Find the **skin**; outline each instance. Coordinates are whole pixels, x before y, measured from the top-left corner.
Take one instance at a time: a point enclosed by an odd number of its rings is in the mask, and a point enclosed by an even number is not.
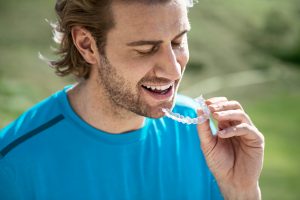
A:
[[[123,133],[141,128],[146,116],[156,118],[164,116],[160,108],[164,107],[171,108],[174,103],[175,95],[189,57],[186,32],[190,29],[185,1],[179,0],[164,4],[147,5],[139,3],[134,3],[127,5],[120,2],[111,4],[116,25],[113,29],[108,32],[104,56],[100,54],[94,39],[88,31],[81,27],[77,26],[72,29],[73,42],[85,60],[92,65],[90,78],[80,82],[68,91],[68,97],[75,112],[90,125],[101,130],[114,134]],[[254,125],[239,103],[235,101],[230,101],[224,97],[215,97],[206,101],[219,128],[217,137],[212,136],[209,121],[197,126],[202,149],[208,165],[215,177],[226,200],[227,199],[261,199],[258,183],[259,176],[261,172],[263,160],[264,138]],[[174,95],[164,100],[158,100],[143,91],[141,84],[163,85],[174,81]],[[202,111],[198,110],[199,116]]]
[[[225,97],[216,97],[206,100],[206,102],[211,112],[213,117],[218,123],[218,130],[216,138],[213,135],[208,121],[198,126],[198,134],[201,142],[201,147],[206,159],[208,165],[215,177],[225,199],[261,199],[261,194],[258,182],[263,165],[264,145],[264,137],[254,125],[249,117],[245,112],[239,102],[235,101],[230,101]],[[200,110],[198,110],[198,115],[204,113]]]
[[[141,127],[146,116],[156,118],[161,117],[165,114],[160,109],[164,107],[169,108],[173,106],[175,95],[167,100],[161,101],[150,96],[143,91],[141,84],[157,86],[175,82],[174,95],[176,92],[180,81],[189,58],[189,54],[187,42],[187,32],[190,28],[184,1],[174,2],[163,5],[158,4],[151,6],[138,3],[127,5],[120,3],[113,3],[112,7],[116,24],[114,28],[110,30],[107,36],[107,42],[105,50],[106,55],[100,55],[95,41],[89,32],[80,27],[74,27],[72,31],[74,43],[81,54],[92,66],[91,76],[88,80],[81,82],[68,93],[71,104],[76,112],[86,121],[93,126],[99,129],[112,133],[121,133],[137,129]]]

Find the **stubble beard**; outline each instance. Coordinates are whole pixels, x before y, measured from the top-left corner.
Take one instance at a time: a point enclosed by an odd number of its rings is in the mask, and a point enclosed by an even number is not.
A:
[[[140,86],[142,82],[147,81],[155,82],[163,80],[156,78],[149,78],[145,77],[137,83],[137,85],[135,89],[132,88],[129,83],[125,78],[118,74],[116,69],[109,61],[105,55],[101,55],[101,62],[98,68],[98,83],[104,88],[105,94],[103,95],[107,95],[109,101],[112,107],[114,113],[123,117],[130,112],[130,114],[135,114],[146,117],[155,118],[159,118],[165,116],[161,109],[162,108],[172,108],[177,91],[175,91],[175,95],[173,96],[171,101],[162,103],[159,105],[151,106],[143,99],[141,95],[142,89]],[[178,82],[177,80],[174,87],[177,88]]]

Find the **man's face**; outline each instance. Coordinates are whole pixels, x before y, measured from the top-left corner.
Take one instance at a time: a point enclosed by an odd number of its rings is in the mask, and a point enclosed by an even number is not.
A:
[[[98,72],[98,81],[113,105],[120,109],[124,109],[139,115],[155,118],[163,116],[162,108],[172,108],[175,96],[186,65],[188,61],[189,56],[187,40],[187,31],[190,29],[185,2],[184,0],[177,0],[162,4],[147,5],[140,3],[134,3],[127,5],[124,3],[112,3],[112,10],[115,22],[115,27],[108,32],[105,54],[100,57],[100,64]]]

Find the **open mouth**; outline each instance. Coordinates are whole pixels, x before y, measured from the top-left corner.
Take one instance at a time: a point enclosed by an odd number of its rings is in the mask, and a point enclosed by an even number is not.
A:
[[[174,84],[173,82],[166,85],[158,86],[148,85],[144,85],[143,83],[142,87],[148,91],[155,94],[164,95],[168,93],[172,88]]]

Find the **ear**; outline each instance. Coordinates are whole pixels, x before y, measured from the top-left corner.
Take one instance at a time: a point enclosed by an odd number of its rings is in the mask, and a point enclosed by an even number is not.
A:
[[[71,31],[73,42],[77,49],[80,53],[87,63],[92,64],[96,64],[97,62],[97,58],[98,50],[95,39],[93,37],[90,32],[85,29],[85,28],[78,26],[74,26]]]

